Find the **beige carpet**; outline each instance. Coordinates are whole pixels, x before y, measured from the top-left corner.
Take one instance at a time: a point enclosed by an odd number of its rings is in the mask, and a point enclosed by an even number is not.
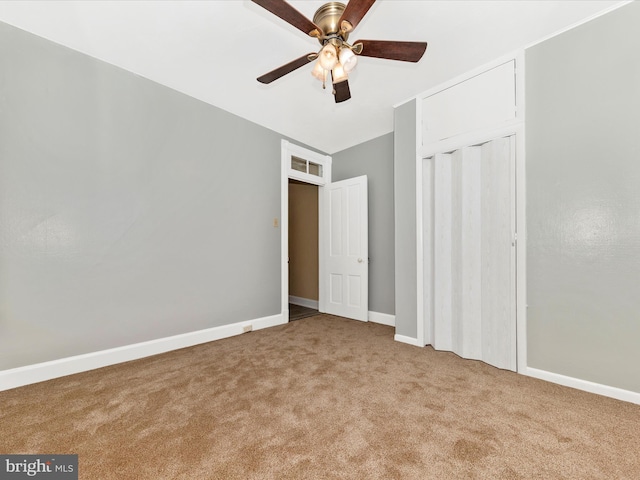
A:
[[[284,325],[153,357],[0,393],[0,453],[78,453],[81,479],[313,479],[318,478],[397,479],[640,479],[640,406],[590,394],[499,370],[480,362],[463,360],[455,355],[393,342],[393,328],[322,315]]]

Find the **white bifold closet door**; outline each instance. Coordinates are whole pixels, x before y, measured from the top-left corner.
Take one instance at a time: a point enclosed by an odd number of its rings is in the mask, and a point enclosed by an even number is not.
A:
[[[511,136],[433,156],[424,160],[423,169],[424,250],[425,254],[424,282],[426,340],[436,349],[452,351],[465,358],[481,360],[500,368],[516,371],[515,204],[515,137]]]

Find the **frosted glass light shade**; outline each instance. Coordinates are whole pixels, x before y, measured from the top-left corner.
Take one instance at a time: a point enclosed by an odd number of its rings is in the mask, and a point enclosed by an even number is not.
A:
[[[345,70],[340,62],[337,62],[332,71],[332,82],[334,83],[338,83],[340,82],[348,79],[347,72],[346,74]]]
[[[315,78],[321,81],[324,81],[325,77],[325,71],[322,66],[319,60],[315,63],[315,65],[311,73]]]
[[[319,58],[320,63],[325,70],[332,70],[337,62],[338,61],[336,48],[332,44],[328,43],[322,48],[320,53]]]
[[[341,48],[339,55],[339,61],[342,65],[345,72],[349,72],[353,70],[357,63],[357,57],[350,48]]]

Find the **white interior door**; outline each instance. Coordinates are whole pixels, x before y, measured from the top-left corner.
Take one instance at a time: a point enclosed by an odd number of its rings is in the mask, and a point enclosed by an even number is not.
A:
[[[364,321],[368,320],[368,229],[367,176],[360,176],[326,185],[325,206],[328,239],[323,243],[326,251],[323,283],[327,297],[324,303],[326,313]]]

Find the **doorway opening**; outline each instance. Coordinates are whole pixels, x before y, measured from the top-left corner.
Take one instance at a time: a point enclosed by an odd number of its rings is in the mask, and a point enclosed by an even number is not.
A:
[[[317,193],[318,229],[318,312],[364,321],[368,321],[368,224],[367,179],[365,175],[335,182],[331,181],[331,157],[306,149],[282,139],[281,158],[281,262],[282,321],[289,322],[289,183],[291,179],[316,186]]]
[[[293,295],[299,304],[308,295],[316,298],[307,299],[316,302],[300,306],[302,308],[312,308],[321,312],[325,311],[324,305],[326,293],[325,287],[321,280],[324,272],[324,260],[325,252],[323,238],[325,231],[325,224],[323,202],[325,191],[325,185],[331,183],[331,157],[313,151],[291,143],[283,139],[281,143],[281,292],[281,302],[282,320],[287,323],[290,319],[290,311],[291,307],[290,298],[290,266],[289,261],[290,257],[289,206],[290,184],[295,185],[292,189],[304,191],[308,197],[312,194],[311,187],[315,190],[316,201],[314,210],[318,216],[314,224],[316,231],[315,263],[318,269],[317,274],[317,295],[306,293],[299,295]],[[307,240],[308,244],[314,242]]]
[[[288,234],[289,246],[289,321],[298,320],[319,314],[319,197],[318,186],[290,178],[288,182],[289,230]]]

